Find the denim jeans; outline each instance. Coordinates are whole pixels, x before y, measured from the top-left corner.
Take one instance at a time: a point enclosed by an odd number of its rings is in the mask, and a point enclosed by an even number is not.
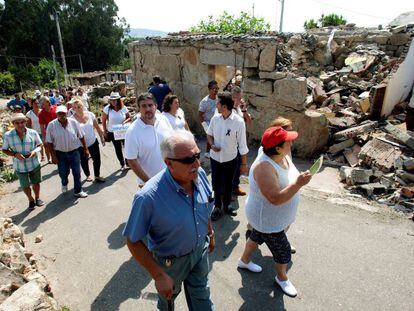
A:
[[[82,191],[81,182],[81,174],[80,159],[80,155],[78,149],[68,152],[56,151],[56,155],[58,160],[58,170],[61,181],[63,186],[67,186],[68,182],[68,178],[71,168],[74,182],[74,193],[78,193]]]
[[[174,281],[174,292],[172,300],[172,304],[181,291],[182,284],[183,284],[188,308],[191,311],[207,311],[214,310],[213,304],[210,298],[210,288],[208,284],[209,263],[208,258],[208,250],[209,240],[206,236],[206,243],[199,243],[194,251],[187,255],[181,257],[168,259],[159,257],[154,253],[154,259],[162,268]],[[168,301],[160,295],[158,295],[158,304],[157,306],[159,310],[168,310]]]

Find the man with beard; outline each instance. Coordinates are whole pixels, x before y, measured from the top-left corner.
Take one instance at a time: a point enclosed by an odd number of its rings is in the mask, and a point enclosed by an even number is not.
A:
[[[67,107],[63,105],[56,107],[57,119],[50,122],[46,131],[46,141],[48,144],[49,151],[52,157],[52,163],[57,164],[59,174],[62,184],[62,193],[66,193],[68,189],[68,177],[71,169],[74,182],[74,196],[84,198],[88,196],[86,192],[83,191],[81,186],[80,157],[79,148],[83,146],[83,152],[85,153],[85,157],[89,157],[89,154],[83,132],[79,124],[75,119],[67,118]]]
[[[141,93],[137,100],[140,116],[130,125],[126,133],[125,142],[125,156],[131,168],[141,181],[146,182],[152,177],[166,167],[165,163],[162,157],[160,149],[160,145],[163,140],[171,135],[172,128],[167,119],[161,115],[156,113],[157,108],[154,97],[151,93]]]

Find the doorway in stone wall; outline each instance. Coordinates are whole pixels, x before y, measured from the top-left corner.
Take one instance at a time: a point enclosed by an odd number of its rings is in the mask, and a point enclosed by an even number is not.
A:
[[[236,82],[239,79],[238,76],[242,77],[241,76],[241,68],[233,67],[235,66],[219,65],[209,65],[209,71],[208,76],[209,74],[209,80],[216,80],[218,83],[220,91],[225,90],[230,90],[230,86]]]

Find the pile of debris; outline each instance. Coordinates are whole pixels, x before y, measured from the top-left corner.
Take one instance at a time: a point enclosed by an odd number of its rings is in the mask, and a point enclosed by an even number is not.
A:
[[[377,202],[386,204],[407,212],[414,211],[414,133],[407,130],[404,114],[391,115],[387,120],[376,121],[368,120],[357,122],[364,118],[359,113],[355,116],[346,116],[329,119],[332,133],[332,143],[325,156],[328,164],[340,166],[340,179],[347,184],[348,189],[361,193]]]
[[[23,238],[23,234],[19,227],[14,224],[10,218],[0,218],[0,311],[13,310],[46,310],[50,311],[57,310],[61,310],[52,293],[48,282],[44,276],[37,270],[37,260],[35,255],[25,249]]]
[[[131,115],[134,116],[136,113],[135,101],[136,101],[134,88],[129,86],[123,81],[117,81],[113,82],[103,82],[98,85],[92,87],[89,93],[90,94],[91,102],[97,106],[90,109],[98,117],[98,121],[100,121],[100,118],[103,107],[108,104],[108,100],[111,92],[118,92],[121,96],[124,104],[128,109]]]

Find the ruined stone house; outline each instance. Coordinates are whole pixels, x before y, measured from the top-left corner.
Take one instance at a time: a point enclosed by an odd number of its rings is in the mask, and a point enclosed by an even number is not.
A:
[[[190,126],[196,133],[203,133],[198,120],[198,105],[201,99],[208,94],[207,83],[212,79],[218,80],[220,88],[225,87],[234,76],[237,70],[242,70],[244,96],[248,100],[250,112],[254,118],[254,125],[247,128],[249,140],[258,142],[264,130],[276,116],[283,116],[293,120],[295,129],[300,135],[294,146],[297,156],[309,157],[324,149],[329,138],[327,114],[317,108],[328,106],[331,97],[337,100],[335,107],[343,108],[350,94],[357,94],[368,91],[378,84],[383,83],[387,85],[380,107],[382,116],[390,114],[395,105],[408,98],[414,82],[414,53],[413,32],[411,26],[397,31],[344,27],[334,32],[328,28],[301,34],[285,34],[269,33],[237,36],[210,34],[191,34],[187,33],[173,34],[163,38],[156,37],[130,43],[129,47],[133,74],[135,80],[136,94],[146,91],[153,75],[157,74],[164,78],[179,97]],[[322,77],[323,83],[330,83],[329,92],[323,93],[324,104],[314,105],[315,97],[310,96],[309,77]],[[354,74],[360,66],[362,74]]]

